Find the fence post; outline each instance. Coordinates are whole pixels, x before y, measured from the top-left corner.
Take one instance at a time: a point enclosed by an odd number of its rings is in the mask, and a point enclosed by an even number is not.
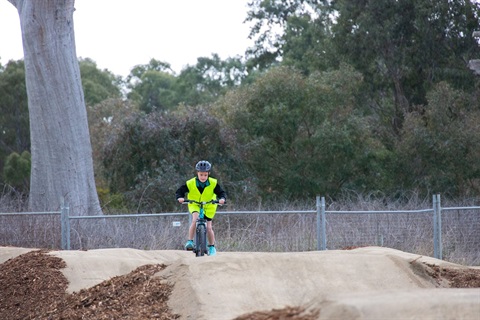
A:
[[[62,198],[61,213],[60,211],[61,217],[61,249],[64,250],[70,250],[70,227],[69,212],[69,208],[67,204],[65,204],[63,199]]]
[[[316,224],[317,244],[317,250],[321,250],[321,213],[320,200],[320,196],[317,195],[316,200],[316,211],[317,215]]]
[[[325,199],[323,196],[321,199],[321,206],[322,224],[322,250],[326,250],[326,240],[327,242],[326,235],[326,223],[325,204]]]
[[[438,218],[438,214],[437,209],[438,211],[437,200],[437,196],[434,194],[432,198],[433,206],[433,236],[434,254],[434,258],[439,258],[438,235],[438,221],[437,223]]]
[[[317,219],[317,250],[326,250],[326,232],[325,211],[325,198],[323,197],[318,196],[316,197]]]
[[[442,220],[441,207],[441,203],[440,194],[437,194],[437,228],[438,234],[437,238],[438,242],[438,259],[439,259],[443,260],[443,256],[442,239]]]

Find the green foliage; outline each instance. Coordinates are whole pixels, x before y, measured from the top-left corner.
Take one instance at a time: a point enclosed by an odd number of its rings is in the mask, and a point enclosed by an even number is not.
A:
[[[93,106],[88,106],[87,109],[88,119],[93,155],[93,159],[95,178],[96,183],[98,187],[105,187],[106,183],[104,176],[105,167],[103,165],[103,152],[105,145],[109,143],[110,139],[123,129],[123,123],[135,115],[138,111],[131,104],[128,100],[118,99],[107,99]]]
[[[257,36],[255,46],[250,52],[254,58],[249,62],[261,67],[267,67],[280,61],[282,65],[294,66],[306,75],[325,70],[341,70],[342,61],[346,62],[364,77],[361,89],[364,94],[362,100],[357,100],[354,111],[362,117],[349,117],[342,128],[369,128],[365,144],[368,156],[355,158],[355,170],[344,179],[343,187],[358,190],[361,185],[371,192],[377,188],[385,192],[396,192],[400,189],[419,190],[426,193],[447,191],[454,195],[479,194],[478,170],[474,160],[478,155],[477,137],[474,123],[478,120],[478,79],[466,66],[466,62],[480,56],[480,48],[471,34],[480,26],[480,3],[473,1],[392,1],[388,0],[374,1],[296,1],[254,1],[250,3],[249,21],[255,22],[250,35]],[[338,128],[335,122],[321,136],[338,142],[338,146],[349,146],[343,141],[351,136]],[[341,156],[347,156],[347,150],[353,150],[352,155],[363,150],[334,147],[324,149]],[[349,166],[348,161],[340,167],[331,167],[331,175],[336,175]],[[295,112],[286,104],[285,116],[296,118]],[[330,95],[326,99],[337,105],[343,105],[337,97]],[[262,149],[272,142],[267,137],[262,137],[266,141],[257,143]],[[239,113],[236,120],[250,118]],[[278,103],[276,117],[283,111]],[[276,132],[258,121],[260,126]],[[443,96],[439,93],[440,87],[444,89]],[[272,160],[279,157],[272,153]]]
[[[102,209],[105,214],[112,213],[116,214],[121,213],[131,213],[126,203],[125,198],[123,194],[116,193],[112,194],[108,188],[97,187],[97,192]]]
[[[164,111],[171,110],[181,104],[192,105],[198,105],[210,103],[214,101],[220,96],[224,94],[226,90],[240,84],[247,76],[246,67],[239,58],[229,58],[223,62],[217,54],[212,54],[212,58],[202,57],[198,57],[196,65],[185,67],[177,77],[170,68],[169,64],[152,59],[148,65],[140,65],[133,68],[127,80],[130,91],[128,98],[138,105],[140,110],[149,113],[155,111]]]
[[[13,152],[30,151],[29,117],[27,96],[25,84],[25,73],[23,60],[11,61],[5,66],[0,69],[0,168],[3,168],[3,162],[7,155]],[[121,96],[120,87],[121,83],[119,79],[107,71],[100,71],[92,60],[87,58],[79,61],[86,103],[89,107],[109,98]]]
[[[480,166],[478,161],[480,154],[480,137],[478,133],[478,123],[480,123],[480,106],[477,100],[467,93],[454,89],[446,83],[439,83],[428,95],[428,105],[418,107],[417,111],[412,113],[407,116],[402,134],[402,139],[398,146],[398,164],[404,184],[404,188],[417,188],[424,192],[431,192],[447,194],[454,196],[466,195],[472,192],[477,195],[480,191]]]
[[[378,169],[378,161],[385,159],[385,150],[371,135],[367,119],[357,112],[356,97],[362,81],[362,77],[347,66],[343,66],[339,71],[315,73],[306,78],[297,71],[289,68],[277,68],[271,70],[253,84],[227,96],[219,105],[226,117],[226,123],[236,132],[240,147],[239,154],[257,180],[262,195],[272,197],[280,196],[296,198],[320,194],[336,194],[344,187],[363,188],[364,182],[381,183],[377,171],[374,179],[370,178],[373,169]]]
[[[179,96],[182,97],[180,102],[189,105],[199,105],[213,102],[220,96],[224,94],[227,90],[240,84],[247,77],[246,67],[239,58],[229,58],[223,62],[217,54],[212,54],[211,58],[203,57],[197,58],[197,64],[193,66],[188,66],[182,70],[177,80]]]
[[[332,33],[332,23],[330,19],[329,10],[325,7],[321,6],[314,11],[310,11],[299,15],[295,15],[288,18],[288,22],[285,26],[284,33],[282,37],[282,65],[293,66],[307,75],[316,71],[326,71],[338,68],[342,58],[337,54],[333,41],[335,36]]]
[[[426,93],[438,82],[447,81],[455,88],[470,91],[474,89],[475,77],[464,65],[471,59],[479,56],[480,49],[471,34],[480,24],[480,3],[469,1],[416,0],[398,1],[385,0],[375,1],[306,1],[302,0],[286,1],[251,1],[247,21],[255,22],[250,33],[256,39],[255,46],[248,51],[252,58],[248,63],[259,68],[267,68],[281,61],[282,65],[294,66],[307,74],[316,71],[336,69],[342,61],[351,65],[364,76],[366,92],[370,98],[370,109],[382,118],[388,115],[389,119],[381,123],[390,127],[382,129],[384,133],[398,136],[402,127],[404,115],[411,111],[414,105],[426,104]],[[386,101],[390,104],[385,107],[381,104]]]
[[[193,164],[201,158],[214,162],[214,169],[232,200],[250,202],[282,197],[296,200],[321,193],[334,197],[345,192],[400,192],[414,190],[426,195],[430,192],[448,192],[453,195],[478,195],[480,191],[478,160],[480,155],[478,101],[479,81],[466,66],[467,60],[480,57],[480,48],[471,35],[479,26],[480,3],[467,1],[344,1],[267,1],[253,0],[247,21],[254,22],[251,33],[256,42],[245,62],[239,57],[222,60],[215,53],[210,57],[200,57],[195,65],[185,67],[178,76],[170,69],[170,64],[153,59],[148,64],[135,66],[127,78],[128,100],[121,99],[122,81],[107,70],[99,70],[92,59],[79,60],[89,119],[97,184],[101,190],[107,190],[102,201],[112,208],[142,211],[170,210],[174,208],[173,193],[178,184],[191,176]],[[30,149],[28,112],[23,61],[12,62],[0,67],[0,170],[7,155]]]
[[[141,113],[124,122],[123,129],[110,139],[110,143],[104,149],[104,164],[107,169],[106,177],[111,190],[115,193],[124,193],[127,199],[137,211],[173,210],[177,204],[173,201],[174,194],[179,185],[194,175],[194,164],[201,159],[208,159],[214,166],[213,175],[222,181],[229,166],[233,166],[235,161],[228,149],[228,145],[222,135],[218,120],[211,116],[206,108],[198,107],[194,108],[182,108],[175,113],[171,112],[167,113],[153,112],[147,115]],[[215,176],[216,171],[221,175]]]
[[[255,39],[255,45],[246,51],[250,59],[248,63],[250,71],[257,68],[262,70],[278,64],[284,54],[285,44],[289,41],[290,48],[296,53],[300,53],[300,58],[305,59],[301,54],[302,49],[295,50],[294,47],[301,42],[302,48],[310,47],[313,44],[308,42],[313,39],[303,33],[305,25],[298,22],[308,20],[325,8],[327,1],[315,0],[305,0],[291,1],[273,0],[269,1],[257,0],[253,0],[247,5],[251,8],[245,21],[253,23],[249,37]],[[302,34],[303,40],[296,43],[292,41],[292,34]],[[289,25],[293,19],[297,19],[290,27]],[[286,38],[282,33],[287,34]]]
[[[164,72],[154,71],[149,70],[142,74],[140,81],[130,87],[132,91],[128,94],[128,98],[138,104],[139,109],[147,113],[154,111],[165,111],[170,109],[177,104],[178,101],[174,86],[176,79],[174,76]]]
[[[13,152],[20,152],[24,150],[30,150],[30,140],[29,123],[28,106],[25,82],[25,74],[23,60],[17,61],[9,61],[4,68],[0,70],[0,169],[3,168],[3,162],[6,157]]]
[[[80,59],[79,63],[87,111],[90,136],[92,147],[95,178],[97,186],[101,189],[105,184],[103,177],[103,171],[101,151],[105,142],[113,131],[118,129],[119,125],[125,118],[129,116],[132,109],[129,102],[122,99],[121,89],[124,84],[120,77],[113,75],[109,70],[100,70],[92,59],[87,58],[85,59]],[[113,206],[109,195],[102,204],[109,203],[109,207]],[[115,209],[121,209],[122,205],[118,205]]]
[[[336,51],[365,76],[366,82],[370,84],[369,93],[376,101],[387,94],[393,97],[395,111],[391,122],[397,134],[401,129],[404,115],[412,110],[412,105],[426,104],[426,93],[438,82],[447,81],[456,88],[473,90],[474,76],[465,66],[474,51],[479,52],[478,47],[471,35],[480,22],[480,4],[467,1],[420,1],[416,0],[400,1],[367,1],[355,2],[343,0],[332,2],[338,13],[333,29]]]
[[[12,153],[6,158],[5,163],[3,170],[4,179],[6,183],[14,187],[26,192],[28,191],[30,177],[31,165],[31,156],[29,152],[23,151],[21,155],[15,152]]]
[[[121,95],[120,87],[122,84],[120,77],[116,77],[109,70],[100,70],[92,59],[87,58],[85,59],[80,59],[79,64],[82,80],[82,85],[84,92],[86,106],[92,106],[109,98],[119,98]]]
[[[169,64],[153,59],[151,59],[148,65],[139,65],[134,67],[127,79],[128,87],[131,91],[127,95],[130,100],[138,105],[139,109],[147,113],[155,111],[165,111],[170,109],[177,105],[179,101],[178,93],[176,89],[176,77],[174,76]]]

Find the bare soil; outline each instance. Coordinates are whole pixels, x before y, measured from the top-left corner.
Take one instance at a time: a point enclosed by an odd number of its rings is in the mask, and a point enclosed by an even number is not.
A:
[[[181,316],[172,313],[167,304],[168,300],[173,289],[173,285],[159,277],[153,276],[166,267],[162,264],[150,265],[144,265],[125,275],[115,277],[90,288],[71,294],[67,294],[68,281],[60,270],[67,266],[62,259],[47,254],[45,250],[30,252],[9,260],[0,265],[0,313],[3,319],[11,320],[19,319],[177,319]],[[449,283],[450,288],[480,288],[480,269],[466,268],[443,268],[433,265],[428,265],[429,269],[428,274],[436,281]],[[264,320],[283,319],[308,320],[317,319],[319,311],[308,311],[301,307],[288,307],[283,309],[260,311],[237,317],[236,320]]]

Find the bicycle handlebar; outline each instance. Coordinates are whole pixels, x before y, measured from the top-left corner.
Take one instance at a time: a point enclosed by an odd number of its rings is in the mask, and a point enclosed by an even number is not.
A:
[[[185,199],[183,203],[181,204],[195,203],[200,205],[211,204],[219,204],[219,200],[204,201],[202,202],[197,201],[189,199]]]

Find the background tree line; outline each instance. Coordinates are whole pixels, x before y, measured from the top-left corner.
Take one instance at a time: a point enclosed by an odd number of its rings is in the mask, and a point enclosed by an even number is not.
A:
[[[479,25],[480,3],[467,1],[333,1],[255,1],[250,6],[248,20],[255,22],[250,34],[256,40],[254,48],[248,48],[245,56],[222,60],[216,55],[198,58],[197,63],[175,74],[168,63],[153,59],[147,64],[133,67],[129,76],[124,79],[98,67],[91,58],[79,60],[92,142],[97,189],[105,209],[130,211],[162,211],[175,209],[173,194],[178,185],[193,174],[192,167],[198,159],[209,159],[214,165],[213,175],[220,179],[233,202],[257,204],[283,199],[300,201],[321,194],[340,198],[345,192],[380,193],[395,196],[413,192],[426,196],[438,192],[455,197],[477,197],[480,193],[480,124],[479,79],[466,67],[469,60],[480,56],[479,45],[471,35]],[[29,126],[23,60],[0,64],[0,155],[1,183],[10,190],[27,192],[29,177]]]

